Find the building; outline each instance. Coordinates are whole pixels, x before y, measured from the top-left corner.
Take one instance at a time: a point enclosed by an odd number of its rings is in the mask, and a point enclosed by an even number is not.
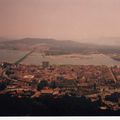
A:
[[[73,80],[69,80],[63,79],[65,80],[57,81],[56,85],[57,87],[61,87],[64,88],[62,87],[67,88],[75,88],[75,81]]]
[[[49,67],[49,62],[47,61],[43,61],[42,63],[42,67],[45,68]]]

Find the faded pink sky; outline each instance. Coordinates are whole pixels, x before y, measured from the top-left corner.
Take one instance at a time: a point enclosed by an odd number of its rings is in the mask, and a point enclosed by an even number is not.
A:
[[[82,38],[89,38],[110,37],[119,37],[120,35],[120,0],[0,0],[0,36],[7,37],[42,37],[46,38],[67,39],[74,39],[78,40]]]

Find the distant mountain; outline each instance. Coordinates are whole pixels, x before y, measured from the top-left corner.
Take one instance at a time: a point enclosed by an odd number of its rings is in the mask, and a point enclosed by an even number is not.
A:
[[[94,44],[101,45],[114,46],[120,46],[120,37],[102,37],[100,38],[87,39],[83,39],[82,41],[87,42],[89,41]]]
[[[7,41],[11,40],[10,39],[4,38],[5,37],[0,37],[0,42]]]
[[[86,54],[91,53],[120,53],[120,46],[112,46],[92,44],[85,43],[81,43],[69,40],[57,40],[53,39],[37,38],[25,38],[23,39],[15,40],[5,41],[5,40],[0,43],[0,48],[3,49],[21,50],[30,50],[34,48],[36,48],[36,52],[38,52],[42,50],[46,51],[50,54],[60,54],[77,53],[82,53]]]

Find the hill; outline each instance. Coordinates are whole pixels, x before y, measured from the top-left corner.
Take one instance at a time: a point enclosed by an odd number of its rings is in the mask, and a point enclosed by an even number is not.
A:
[[[37,38],[25,38],[23,39],[7,41],[4,41],[0,42],[0,49],[18,50],[30,50],[34,48],[36,49],[36,52],[45,51],[49,54],[61,54],[78,53],[88,54],[91,53],[120,53],[120,46],[113,46],[101,45],[85,43],[81,43],[69,40],[57,40],[53,39]]]

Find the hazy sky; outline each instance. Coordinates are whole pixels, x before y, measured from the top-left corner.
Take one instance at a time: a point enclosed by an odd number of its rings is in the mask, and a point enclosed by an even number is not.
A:
[[[63,39],[67,39],[78,40],[82,38],[88,38],[111,37],[119,37],[120,35],[120,0],[0,0],[0,36],[7,37],[35,37]]]

